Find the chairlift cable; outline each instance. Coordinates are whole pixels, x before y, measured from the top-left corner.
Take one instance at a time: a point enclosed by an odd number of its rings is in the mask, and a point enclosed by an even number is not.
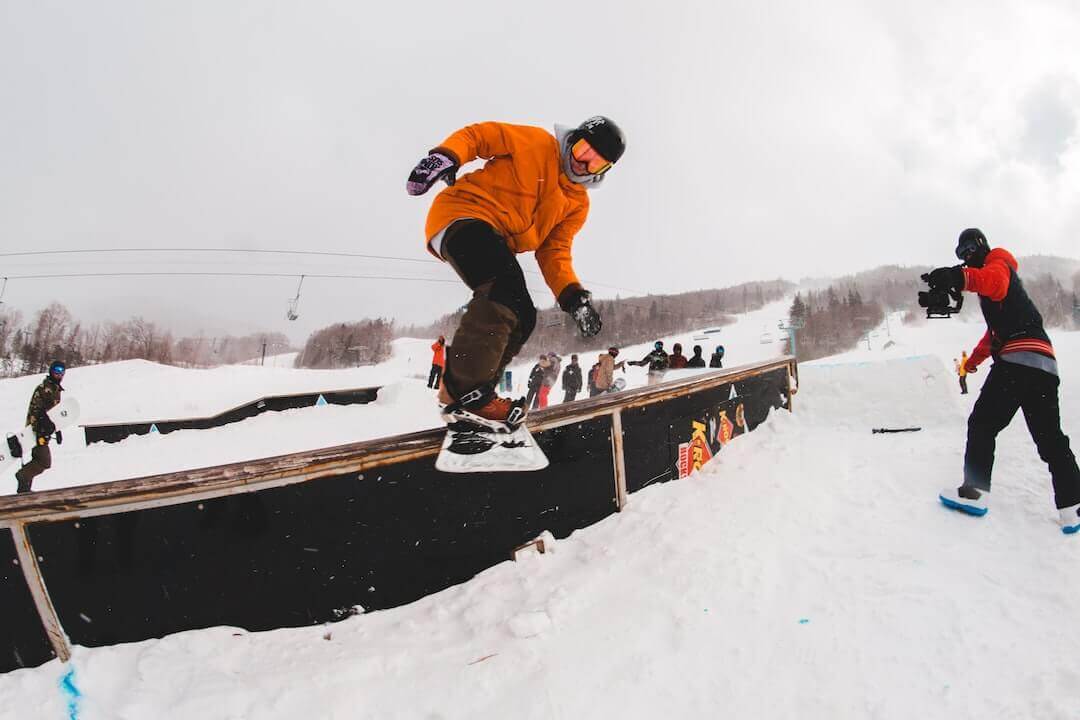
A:
[[[346,257],[438,264],[439,260],[423,258],[378,255],[333,251],[271,249],[194,247],[190,248],[166,247],[168,248],[113,248],[30,251],[6,252],[0,253],[0,257],[31,256],[50,256],[70,254],[184,252],[277,254]]]
[[[270,277],[295,278],[297,273],[243,272],[178,271],[123,271],[121,272],[60,273],[20,275],[9,276],[10,279],[18,280],[31,279],[58,279],[108,277],[161,277],[182,276],[221,277]],[[358,279],[433,282],[459,284],[459,279],[371,275],[335,274],[309,274],[304,277],[332,279]]]
[[[438,260],[431,258],[422,258],[380,255],[334,251],[239,248],[222,248],[196,247],[188,248],[169,247],[165,248],[116,248],[53,250],[5,252],[0,253],[0,257],[51,256],[74,254],[177,252],[208,253],[240,253],[340,257],[422,263],[427,264],[443,264]],[[640,295],[648,294],[639,290],[607,284],[586,279],[586,284],[616,290],[626,291]],[[523,268],[524,272],[534,275],[543,276],[539,271]]]

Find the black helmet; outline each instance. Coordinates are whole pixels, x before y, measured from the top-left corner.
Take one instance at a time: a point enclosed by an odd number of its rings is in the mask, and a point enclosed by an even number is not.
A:
[[[960,234],[955,252],[958,259],[974,267],[980,267],[990,249],[986,238],[982,231],[976,228],[966,229]]]
[[[586,120],[570,133],[568,140],[570,147],[579,140],[584,139],[601,155],[607,160],[614,164],[622,157],[626,148],[625,138],[620,128],[610,119],[604,116],[595,116]]]

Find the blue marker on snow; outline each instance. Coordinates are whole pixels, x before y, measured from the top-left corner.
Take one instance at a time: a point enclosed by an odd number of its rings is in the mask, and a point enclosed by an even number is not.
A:
[[[807,618],[801,618],[798,622],[803,625],[807,624],[811,621]]]
[[[67,699],[67,708],[69,715],[69,720],[78,720],[79,710],[79,704],[82,694],[75,684],[74,672],[74,668],[70,667],[67,673],[61,678],[60,685],[61,690]]]

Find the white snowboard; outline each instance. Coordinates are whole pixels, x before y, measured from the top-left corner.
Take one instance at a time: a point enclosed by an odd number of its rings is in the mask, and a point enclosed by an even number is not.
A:
[[[540,470],[548,466],[549,460],[524,424],[512,433],[498,433],[466,423],[458,422],[448,426],[441,450],[435,464],[436,470],[451,473],[498,472],[516,472]]]
[[[23,463],[29,462],[32,450],[36,442],[36,435],[31,427],[27,426],[17,434],[9,434],[0,444],[0,472],[6,470],[10,464],[21,461]],[[46,413],[59,431],[69,427],[75,425],[79,418],[80,408],[78,401],[73,396],[63,397],[60,403]],[[10,446],[14,439],[22,449],[22,458],[13,457]]]

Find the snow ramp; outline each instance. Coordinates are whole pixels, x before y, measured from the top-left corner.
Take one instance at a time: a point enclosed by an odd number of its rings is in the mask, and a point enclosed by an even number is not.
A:
[[[869,362],[831,362],[827,359],[799,364],[801,381],[820,390],[811,397],[800,401],[800,416],[826,426],[870,433],[871,429],[918,427],[928,429],[946,425],[952,428],[966,413],[959,401],[956,376],[938,357],[928,355]]]
[[[681,373],[668,382],[560,405],[530,415],[529,426],[552,465],[536,473],[442,474],[433,468],[444,430],[431,430],[353,444],[195,470],[4,497],[0,505],[0,673],[69,657],[72,644],[93,647],[156,638],[185,630],[233,625],[254,631],[329,622],[362,612],[400,606],[463,581],[506,559],[546,531],[561,539],[624,508],[630,494],[650,485],[685,477],[763,422],[773,411],[792,408],[792,382],[798,371],[793,357],[783,357],[723,370]]]

